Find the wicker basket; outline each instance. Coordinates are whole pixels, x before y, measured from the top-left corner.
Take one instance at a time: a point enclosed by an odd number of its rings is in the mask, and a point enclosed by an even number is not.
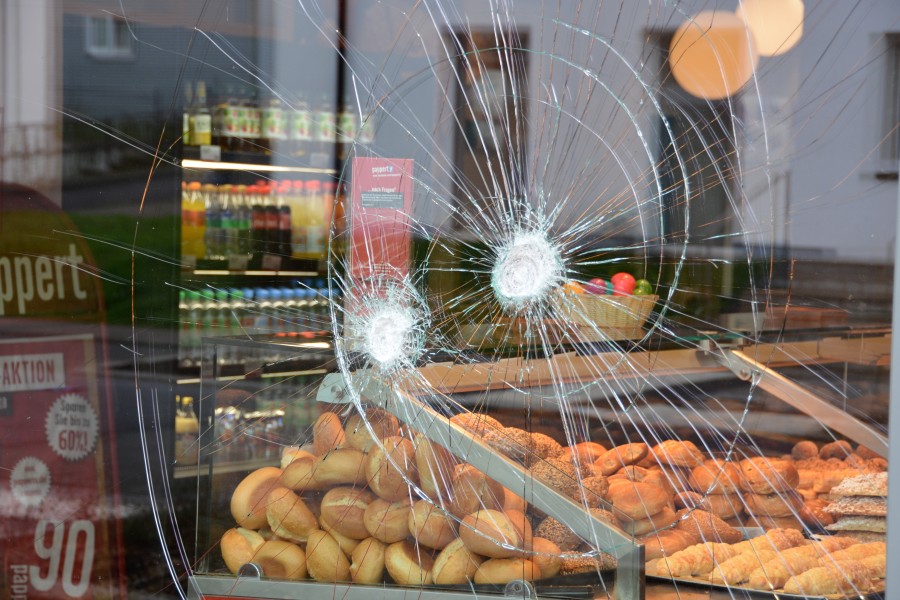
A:
[[[577,325],[582,338],[586,340],[597,340],[608,339],[612,340],[631,339],[642,336],[642,327],[659,298],[658,295],[619,296],[583,294],[585,295],[568,295],[559,299],[561,312],[565,319]]]

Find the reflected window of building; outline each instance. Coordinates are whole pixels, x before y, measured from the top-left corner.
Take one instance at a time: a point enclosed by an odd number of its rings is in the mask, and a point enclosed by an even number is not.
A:
[[[134,57],[133,39],[128,24],[124,19],[110,15],[85,17],[85,50],[90,56],[100,59],[130,59]]]

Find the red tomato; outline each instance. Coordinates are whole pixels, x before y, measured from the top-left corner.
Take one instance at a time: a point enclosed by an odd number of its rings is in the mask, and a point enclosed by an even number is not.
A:
[[[615,274],[610,278],[613,285],[613,295],[623,296],[632,294],[636,284],[636,280],[630,273],[620,272]]]

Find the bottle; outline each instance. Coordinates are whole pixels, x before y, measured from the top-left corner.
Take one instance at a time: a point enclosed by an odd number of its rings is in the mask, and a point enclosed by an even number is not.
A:
[[[247,197],[247,185],[238,185],[233,187],[232,201],[234,216],[234,235],[232,241],[231,249],[233,254],[243,256],[249,256],[251,252],[251,233],[252,213],[251,206]]]
[[[221,207],[219,201],[218,192],[216,186],[212,184],[204,184],[202,187],[202,193],[205,210],[205,245],[206,251],[204,256],[208,259],[219,259],[224,258],[221,247],[221,242],[222,234]]]
[[[292,184],[288,180],[279,185],[277,196],[278,225],[276,238],[277,244],[277,254],[287,257],[292,256],[292,217],[289,197],[292,192]]]
[[[344,104],[337,118],[337,137],[339,145],[339,156],[342,160],[346,159],[348,153],[356,140],[357,134],[357,119],[355,114]]]
[[[292,154],[298,157],[302,157],[308,155],[310,143],[313,141],[313,133],[312,114],[305,96],[301,94],[292,112],[290,128],[290,138],[292,145]]]
[[[327,94],[323,94],[316,110],[316,115],[315,146],[316,152],[328,156],[336,140],[336,116],[331,103]]]
[[[252,329],[255,335],[268,335],[271,333],[269,317],[270,319],[271,303],[269,290],[265,288],[259,288],[255,290],[256,303]]]
[[[305,200],[305,185],[303,181],[299,180],[295,180],[292,184],[291,194],[289,197],[289,203],[291,207],[291,241],[292,251],[291,253],[293,257],[301,257],[306,253],[307,243],[307,238]]]
[[[205,256],[205,208],[200,182],[189,182],[187,188],[187,197],[184,202],[182,212],[182,250],[185,256],[189,256],[196,260]]]
[[[198,81],[196,91],[195,100],[190,110],[189,123],[189,141],[190,145],[195,146],[210,145],[212,142],[212,116],[207,104],[206,89],[205,81]]]
[[[285,307],[283,294],[281,288],[271,288],[268,290],[271,303],[269,311],[269,329],[273,335],[279,336],[284,334],[286,330],[285,325],[285,315],[284,313]]]
[[[279,211],[276,204],[277,188],[270,185],[265,185],[262,191],[262,195],[266,197],[265,210],[266,235],[265,238],[265,252],[269,254],[278,255],[279,217]]]
[[[240,134],[240,102],[236,95],[234,87],[229,85],[225,99],[217,105],[214,117],[214,143],[218,143],[223,149],[230,151],[240,150],[241,139]]]
[[[327,247],[328,240],[331,234],[333,234],[335,229],[334,218],[337,199],[336,195],[337,185],[334,181],[327,180],[322,183],[323,193],[322,192],[323,205],[324,235],[325,246]]]
[[[183,109],[182,138],[182,142],[183,146],[191,146],[190,133],[190,123],[192,99],[191,86],[189,82],[185,82],[184,85],[185,103]]]
[[[188,292],[183,289],[179,291],[179,327],[177,347],[177,364],[179,368],[186,368],[191,366],[190,357],[190,349],[191,323],[189,319]]]
[[[203,304],[201,338],[213,337],[220,335],[220,325],[219,323],[220,313],[214,290],[210,289],[200,291]],[[201,340],[201,354],[203,354],[202,349],[202,339]]]
[[[255,333],[253,329],[257,310],[255,298],[255,290],[252,288],[242,288],[242,293],[244,309],[241,315],[241,331],[240,335],[246,337],[252,337]]]
[[[188,314],[187,318],[189,325],[187,332],[187,339],[185,345],[186,367],[196,367],[200,365],[200,352],[202,335],[204,303],[200,293],[192,290],[187,292],[187,306]]]
[[[182,397],[176,396],[175,443],[175,458],[177,463],[189,465],[197,464],[199,457],[199,422],[193,407],[193,398],[189,396]]]
[[[231,255],[236,254],[237,238],[239,234],[237,228],[238,224],[236,218],[234,202],[233,186],[229,184],[219,185],[218,194],[220,205],[220,239],[218,245],[224,258],[229,258]]]
[[[262,137],[261,144],[268,153],[277,153],[287,139],[287,120],[281,101],[276,97],[272,97],[262,109]]]
[[[267,228],[265,198],[259,185],[253,185],[248,188],[249,195],[249,199],[251,203],[251,244],[253,255],[260,256],[266,252],[267,238]]]
[[[312,180],[305,183],[306,197],[306,226],[307,232],[306,253],[318,257],[324,255],[324,239],[325,232],[324,209],[322,194],[322,185],[320,181]]]
[[[261,122],[261,111],[257,102],[252,99],[248,98],[246,102],[248,121],[248,131],[245,140],[245,150],[252,152],[262,152],[263,148],[261,144],[262,131]]]

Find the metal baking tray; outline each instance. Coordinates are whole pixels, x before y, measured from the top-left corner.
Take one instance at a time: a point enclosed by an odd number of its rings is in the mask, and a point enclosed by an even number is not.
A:
[[[679,585],[687,585],[720,591],[732,598],[736,592],[749,597],[778,599],[779,600],[884,600],[885,588],[885,580],[880,580],[877,584],[875,589],[863,594],[853,595],[825,595],[817,596],[790,594],[778,590],[768,591],[733,585],[718,584],[698,578],[678,577],[664,577],[647,573],[647,583],[665,583]]]

